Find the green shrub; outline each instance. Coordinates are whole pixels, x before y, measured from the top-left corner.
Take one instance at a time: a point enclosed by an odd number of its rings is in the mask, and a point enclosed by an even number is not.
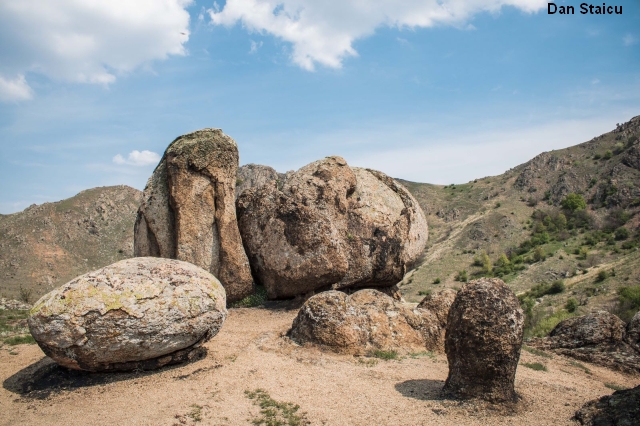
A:
[[[533,258],[535,262],[544,261],[546,258],[546,254],[543,248],[541,247],[537,247],[534,252],[533,257]]]
[[[565,311],[558,311],[558,312],[550,316],[543,319],[536,324],[531,331],[531,335],[537,337],[545,337],[562,321],[573,316],[572,314]]]
[[[608,277],[608,273],[604,270],[600,270],[597,275],[596,282],[601,282],[605,281]]]
[[[615,230],[615,239],[618,240],[618,241],[627,239],[629,237],[629,233],[628,229],[623,227],[620,227]]]
[[[433,280],[433,284],[439,284],[441,283],[441,279],[440,278],[436,278]]]
[[[598,160],[602,158],[603,157],[599,154],[595,154],[593,158],[594,160]]]
[[[607,150],[604,155],[603,158],[606,160],[611,159],[613,155],[613,154],[611,150]]]
[[[561,293],[565,291],[565,285],[563,281],[561,280],[555,280],[551,285],[547,291],[546,294],[557,294]]]
[[[570,313],[574,313],[576,310],[578,306],[578,303],[576,299],[572,298],[569,298],[565,304],[565,309]]]
[[[431,290],[420,290],[419,292],[418,290],[418,295],[421,296],[427,296],[431,294],[432,293]]]
[[[586,202],[582,195],[574,193],[570,193],[563,199],[562,203],[562,207],[569,211],[573,211],[582,210],[586,209]]]
[[[619,303],[617,315],[628,323],[631,319],[640,308],[640,285],[636,285],[638,286],[622,287],[618,290],[618,303]]]
[[[455,277],[455,281],[462,282],[466,282],[468,281],[467,272],[466,270],[461,270],[463,271],[459,271]]]

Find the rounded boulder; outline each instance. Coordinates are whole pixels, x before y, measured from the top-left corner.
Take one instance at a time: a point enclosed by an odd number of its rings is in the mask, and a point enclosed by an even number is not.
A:
[[[449,311],[445,342],[445,350],[449,364],[449,372],[443,391],[446,396],[462,399],[483,399],[494,403],[515,402],[517,398],[514,387],[514,381],[523,339],[524,314],[514,293],[501,280],[484,278],[470,282],[458,293]]]
[[[41,298],[31,310],[28,324],[32,335],[44,353],[66,368],[90,371],[121,371],[156,368],[190,359],[197,353],[196,349],[218,333],[227,315],[225,291],[220,282],[210,273],[187,262],[159,258],[145,257],[124,260],[78,277]]]

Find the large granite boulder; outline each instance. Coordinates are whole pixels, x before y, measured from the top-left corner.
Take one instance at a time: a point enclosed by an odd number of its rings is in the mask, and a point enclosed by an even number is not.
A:
[[[288,172],[279,183],[271,181],[262,186],[244,191],[237,200],[238,222],[244,245],[256,280],[266,286],[269,298],[285,298],[320,290],[371,287],[388,287],[397,283],[423,252],[428,233],[426,219],[418,203],[408,191],[392,179],[378,171],[349,167],[344,159],[336,156],[314,162],[295,172]]]
[[[607,395],[587,403],[579,410],[575,414],[574,419],[580,424],[586,426],[637,426],[640,422],[640,386],[636,386],[635,388],[616,391],[611,395]]]
[[[151,256],[183,260],[205,269],[218,278],[225,288],[229,301],[238,300],[252,293],[253,283],[249,263],[243,247],[236,220],[235,193],[239,155],[235,141],[218,129],[203,129],[177,138],[168,147],[161,161],[150,178],[144,191],[142,204],[139,209],[134,232],[134,255],[140,257]]]
[[[155,368],[189,359],[200,345],[217,334],[227,315],[224,289],[215,277],[208,272],[189,263],[175,260],[147,257],[127,259],[78,277],[41,298],[32,308],[28,322],[31,333],[42,350],[59,364],[68,368],[91,371],[119,371]]]
[[[435,314],[427,310],[410,307],[374,289],[364,289],[350,295],[334,290],[320,293],[307,300],[294,320],[289,334],[292,339],[300,344],[310,343],[320,345],[341,353],[363,355],[375,350],[395,351],[401,353],[418,352],[428,350],[443,350],[444,332]]]
[[[248,189],[261,186],[271,181],[279,181],[284,175],[279,173],[274,169],[268,166],[253,164],[248,164],[238,168],[237,172],[236,187],[236,198],[243,192]]]
[[[449,373],[442,392],[445,396],[462,399],[482,399],[494,403],[513,402],[517,400],[514,384],[523,338],[524,314],[514,293],[499,279],[484,278],[470,282],[458,292],[449,312],[445,341],[445,349],[449,364]]]
[[[547,337],[532,339],[527,343],[534,347],[577,359],[627,373],[640,373],[640,353],[633,343],[633,337],[626,335],[626,325],[620,318],[606,311],[601,311],[563,320],[555,327]],[[633,320],[629,325],[633,336]]]

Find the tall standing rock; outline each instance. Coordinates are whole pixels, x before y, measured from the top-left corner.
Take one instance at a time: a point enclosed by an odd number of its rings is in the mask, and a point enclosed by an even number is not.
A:
[[[235,188],[239,157],[236,142],[219,129],[204,129],[178,137],[168,147],[160,163],[147,183],[135,226],[134,255],[172,258],[189,262],[210,272],[219,279],[225,288],[229,302],[238,300],[251,293],[253,282],[248,261],[237,225],[235,207]]]
[[[381,172],[367,169],[351,168],[342,157],[334,156],[310,164],[295,172],[288,172],[278,184],[273,180],[259,187],[245,190],[237,200],[238,221],[243,240],[256,280],[265,285],[270,298],[290,297],[322,289],[335,289],[373,287],[388,287],[396,284],[419,257],[427,241],[428,231],[425,216],[417,202],[405,188]]]
[[[447,396],[463,399],[477,398],[495,402],[515,402],[517,398],[514,388],[514,383],[523,337],[524,314],[515,295],[500,279],[482,279],[472,281],[459,291],[449,311],[445,342],[445,349],[449,364],[449,374],[442,392]]]

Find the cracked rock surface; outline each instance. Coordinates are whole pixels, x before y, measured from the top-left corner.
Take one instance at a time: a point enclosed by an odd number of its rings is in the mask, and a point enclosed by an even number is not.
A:
[[[514,387],[515,376],[523,340],[524,315],[517,298],[513,292],[502,280],[493,278],[484,278],[471,281],[458,292],[449,311],[445,342],[445,349],[449,365],[449,373],[442,392],[447,396],[462,399],[481,399],[496,403],[509,402],[516,402],[517,396]]]
[[[124,260],[98,270],[82,275],[42,297],[32,308],[28,323],[32,335],[44,352],[59,364],[72,369],[92,371],[118,371],[155,368],[189,359],[196,348],[217,334],[227,315],[224,288],[213,275],[191,264],[175,260],[147,257]]]
[[[373,350],[395,351],[404,354],[413,352],[442,351],[444,344],[444,330],[435,313],[425,309],[410,307],[374,289],[364,289],[350,295],[334,290],[320,293],[307,300],[300,310],[292,325],[290,335],[293,340],[301,344],[308,343],[318,344],[329,348],[336,352],[363,355]]]
[[[134,256],[153,256],[187,261],[208,271],[218,278],[225,288],[229,301],[236,301],[250,294],[253,289],[253,281],[247,257],[244,250],[236,219],[235,196],[239,156],[236,142],[219,129],[204,129],[178,137],[170,144],[144,190],[142,203],[139,209],[134,232]]]
[[[243,241],[256,281],[264,285],[270,298],[287,298],[320,290],[371,287],[389,287],[398,283],[422,253],[428,237],[428,228],[424,214],[417,201],[405,188],[383,173],[373,170],[350,167],[342,157],[333,156],[311,163],[294,172],[289,172],[279,181],[271,180],[261,186],[245,190],[237,200],[238,222]]]

